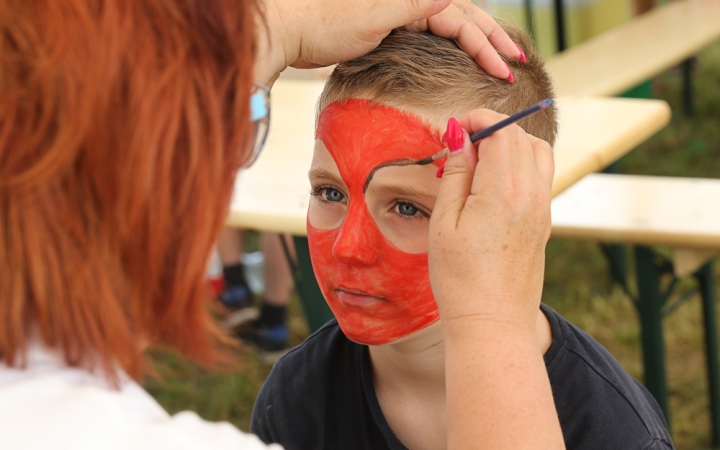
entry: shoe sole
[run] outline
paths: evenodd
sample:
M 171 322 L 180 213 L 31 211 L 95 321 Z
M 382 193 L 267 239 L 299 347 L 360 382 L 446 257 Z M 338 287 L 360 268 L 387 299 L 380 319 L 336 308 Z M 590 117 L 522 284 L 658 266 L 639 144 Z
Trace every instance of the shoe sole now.
M 244 308 L 237 311 L 231 312 L 229 316 L 221 322 L 221 326 L 226 330 L 230 330 L 238 326 L 250 321 L 257 319 L 259 316 L 259 312 L 258 308 L 251 307 L 249 308 Z

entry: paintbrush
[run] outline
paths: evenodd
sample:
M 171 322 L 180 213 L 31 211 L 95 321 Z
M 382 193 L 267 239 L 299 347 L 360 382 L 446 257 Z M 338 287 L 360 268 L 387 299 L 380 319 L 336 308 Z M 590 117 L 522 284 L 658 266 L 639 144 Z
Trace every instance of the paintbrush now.
M 552 99 L 546 99 L 538 103 L 503 120 L 495 124 L 473 134 L 470 137 L 471 142 L 475 143 L 479 140 L 487 137 L 499 130 L 524 118 L 550 107 L 553 103 Z M 446 156 L 449 152 L 448 147 L 431 156 L 420 160 L 414 164 L 421 165 L 426 165 Z

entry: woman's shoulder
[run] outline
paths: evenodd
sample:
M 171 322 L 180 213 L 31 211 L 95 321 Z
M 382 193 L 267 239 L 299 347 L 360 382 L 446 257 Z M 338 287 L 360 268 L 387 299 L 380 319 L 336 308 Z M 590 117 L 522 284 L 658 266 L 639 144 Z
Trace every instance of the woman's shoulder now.
M 3 437 L 3 449 L 44 448 L 128 448 L 229 449 L 267 449 L 256 437 L 245 434 L 230 424 L 206 422 L 194 413 L 186 412 L 171 416 L 146 392 L 137 383 L 122 375 L 120 388 L 113 388 L 103 377 L 81 369 L 66 366 L 61 359 L 48 350 L 31 347 L 25 369 L 12 368 L 0 363 L 0 433 Z

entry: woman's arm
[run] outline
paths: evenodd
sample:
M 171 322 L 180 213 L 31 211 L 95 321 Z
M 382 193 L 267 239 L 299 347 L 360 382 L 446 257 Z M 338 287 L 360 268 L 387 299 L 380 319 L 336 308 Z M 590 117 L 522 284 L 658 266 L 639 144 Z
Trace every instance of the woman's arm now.
M 428 30 L 437 35 L 453 39 L 484 68 L 494 76 L 505 80 L 509 74 L 509 69 L 498 55 L 498 51 L 512 59 L 520 59 L 520 51 L 494 19 L 468 0 L 366 0 L 344 1 L 310 0 L 268 0 L 260 3 L 267 27 L 258 21 L 258 50 L 255 68 L 256 81 L 272 83 L 287 66 L 304 68 L 325 66 L 355 58 L 374 49 L 391 30 L 403 26 L 412 30 Z
M 430 225 L 430 279 L 439 308 L 445 333 L 448 416 L 448 448 L 493 448 L 552 449 L 565 448 L 540 344 L 535 329 L 543 282 L 545 246 L 550 234 L 550 194 L 554 168 L 552 150 L 547 143 L 525 133 L 520 127 L 512 125 L 482 140 L 477 149 L 471 144 L 466 132 L 448 147 L 463 149 L 447 159 L 439 194 Z M 459 120 L 464 129 L 473 132 L 486 128 L 507 116 L 487 110 L 474 110 Z

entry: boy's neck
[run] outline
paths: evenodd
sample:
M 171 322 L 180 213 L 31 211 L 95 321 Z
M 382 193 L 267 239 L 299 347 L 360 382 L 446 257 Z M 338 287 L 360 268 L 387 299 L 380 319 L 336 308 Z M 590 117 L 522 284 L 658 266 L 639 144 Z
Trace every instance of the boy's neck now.
M 373 381 L 377 388 L 379 383 L 404 390 L 429 389 L 445 392 L 445 363 L 444 338 L 441 323 L 438 322 L 420 331 L 408 339 L 381 346 L 368 346 L 372 365 Z
M 446 423 L 445 362 L 444 339 L 442 325 L 438 322 L 413 335 L 406 340 L 382 346 L 370 346 L 369 351 L 372 364 L 373 382 L 378 401 L 386 421 L 397 437 L 407 448 L 434 450 L 446 447 Z
M 445 363 L 444 340 L 441 322 L 437 322 L 406 339 L 402 339 L 398 342 L 380 346 L 368 346 L 372 365 L 373 380 L 377 388 L 378 383 L 394 386 L 401 386 L 408 390 L 413 389 L 441 389 L 444 393 L 445 376 L 444 367 Z M 538 310 L 536 329 L 539 344 L 544 355 L 552 341 L 551 331 L 549 323 L 542 311 Z

